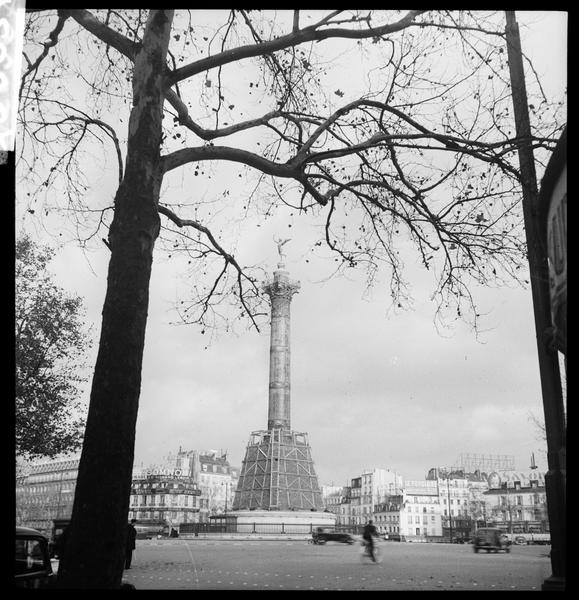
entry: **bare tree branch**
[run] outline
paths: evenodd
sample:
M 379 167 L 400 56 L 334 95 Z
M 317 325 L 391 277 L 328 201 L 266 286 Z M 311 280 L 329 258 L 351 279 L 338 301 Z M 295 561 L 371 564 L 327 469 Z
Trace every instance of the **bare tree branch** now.
M 267 55 L 283 49 L 299 45 L 309 41 L 320 41 L 333 38 L 350 39 L 362 39 L 382 36 L 396 32 L 409 27 L 417 16 L 427 11 L 409 11 L 404 17 L 395 23 L 379 27 L 360 30 L 355 30 L 344 28 L 329 29 L 320 31 L 315 26 L 309 27 L 263 43 L 238 47 L 204 59 L 199 60 L 184 66 L 169 74 L 167 82 L 170 87 L 177 82 L 208 70 L 247 58 Z
M 105 43 L 111 46 L 131 60 L 134 60 L 135 55 L 139 48 L 139 44 L 125 37 L 103 23 L 93 15 L 90 11 L 82 9 L 72 9 L 65 12 L 93 35 Z
M 244 270 L 238 263 L 235 258 L 224 249 L 217 241 L 210 230 L 196 221 L 179 218 L 175 213 L 165 206 L 159 205 L 158 209 L 159 213 L 164 215 L 180 228 L 187 227 L 191 227 L 202 233 L 207 237 L 218 254 L 222 256 L 225 261 L 225 264 L 221 273 L 216 280 L 212 288 L 207 295 L 207 299 L 212 297 L 219 281 L 225 272 L 229 263 L 237 272 L 237 277 L 239 293 L 238 297 L 253 325 L 258 332 L 260 331 L 252 311 L 245 301 L 244 293 L 243 282 L 249 282 L 250 286 L 256 291 L 258 289 L 254 282 L 246 275 Z

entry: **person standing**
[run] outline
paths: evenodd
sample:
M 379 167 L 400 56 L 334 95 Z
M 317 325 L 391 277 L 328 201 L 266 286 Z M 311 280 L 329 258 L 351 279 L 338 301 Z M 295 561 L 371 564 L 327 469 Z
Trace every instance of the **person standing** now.
M 134 526 L 136 519 L 131 519 L 130 523 L 127 526 L 126 550 L 125 555 L 125 569 L 130 569 L 132 560 L 132 554 L 136 546 L 136 540 L 137 532 Z
M 65 526 L 62 532 L 58 538 L 56 544 L 55 553 L 58 559 L 62 560 L 64 553 L 66 544 L 68 537 L 68 526 Z
M 367 551 L 371 559 L 376 563 L 375 551 L 374 553 L 375 545 L 374 538 L 378 536 L 378 532 L 376 528 L 373 524 L 373 520 L 369 520 L 364 528 L 362 537 L 366 545 Z

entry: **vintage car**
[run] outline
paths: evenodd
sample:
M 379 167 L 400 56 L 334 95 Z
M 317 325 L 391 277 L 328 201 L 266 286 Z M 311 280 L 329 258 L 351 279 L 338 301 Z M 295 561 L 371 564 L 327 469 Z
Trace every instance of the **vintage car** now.
M 332 541 L 349 544 L 354 544 L 355 538 L 350 533 L 344 532 L 338 532 L 334 530 L 322 528 L 318 528 L 312 532 L 312 540 L 314 544 L 324 544 L 330 541 Z
M 480 528 L 475 533 L 473 540 L 473 549 L 476 554 L 480 550 L 486 550 L 488 553 L 502 551 L 509 553 L 511 543 L 506 534 L 500 528 Z
M 37 530 L 25 527 L 16 527 L 15 546 L 15 587 L 20 588 L 48 588 L 54 585 L 55 578 L 49 554 L 48 538 Z

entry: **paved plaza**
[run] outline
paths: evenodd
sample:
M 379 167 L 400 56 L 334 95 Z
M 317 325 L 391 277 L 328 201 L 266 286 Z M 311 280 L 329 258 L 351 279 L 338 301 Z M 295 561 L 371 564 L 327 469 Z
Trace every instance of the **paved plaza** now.
M 141 589 L 311 590 L 483 590 L 540 591 L 543 582 L 551 573 L 548 546 L 514 546 L 510 554 L 474 553 L 470 545 L 431 544 L 380 542 L 382 561 L 378 564 L 361 561 L 360 547 L 331 543 L 321 546 L 314 545 L 305 540 L 282 541 L 271 540 L 162 539 L 164 540 L 138 540 L 131 570 L 125 571 L 124 579 Z

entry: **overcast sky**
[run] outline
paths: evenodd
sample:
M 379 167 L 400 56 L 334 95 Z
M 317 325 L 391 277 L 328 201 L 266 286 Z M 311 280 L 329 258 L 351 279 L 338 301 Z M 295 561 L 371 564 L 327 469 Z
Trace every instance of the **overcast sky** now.
M 343 485 L 366 469 L 388 468 L 410 479 L 422 479 L 431 467 L 456 465 L 461 454 L 510 455 L 518 469 L 527 469 L 533 452 L 542 471 L 546 469 L 545 445 L 533 418 L 543 419 L 530 290 L 516 288 L 476 289 L 476 297 L 484 315 L 479 336 L 458 322 L 452 330 L 439 332 L 434 325 L 430 282 L 424 281 L 422 271 L 410 262 L 406 274 L 416 298 L 413 311 L 388 312 L 388 289 L 379 285 L 367 296 L 362 275 L 321 282 L 329 272 L 326 264 L 305 261 L 304 241 L 311 232 L 293 217 L 284 216 L 271 221 L 242 248 L 249 256 L 260 258 L 272 273 L 279 259 L 272 235 L 293 238 L 284 248 L 291 277 L 301 282 L 301 291 L 293 297 L 291 308 L 292 404 L 292 430 L 307 432 L 320 483 Z M 231 463 L 240 467 L 250 433 L 267 426 L 269 355 L 269 330 L 225 333 L 211 340 L 197 328 L 170 324 L 176 320 L 171 309 L 183 277 L 172 263 L 158 257 L 154 260 L 137 432 L 135 464 L 156 462 L 177 448 L 227 450 Z M 91 270 L 80 250 L 68 245 L 61 250 L 51 266 L 59 284 L 83 297 L 97 340 L 105 291 L 108 250 L 104 247 L 90 255 Z M 566 19 L 564 13 L 542 13 L 529 32 L 523 31 L 525 51 L 531 54 L 547 91 L 557 94 L 566 84 Z

